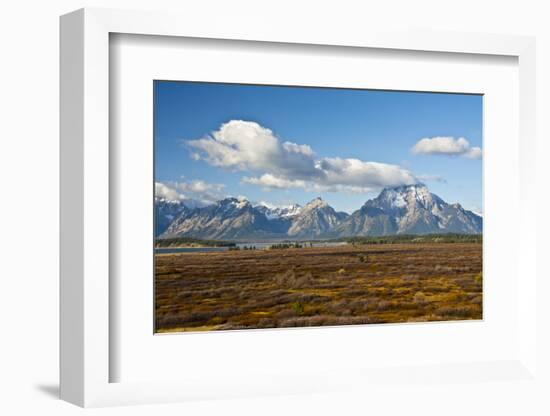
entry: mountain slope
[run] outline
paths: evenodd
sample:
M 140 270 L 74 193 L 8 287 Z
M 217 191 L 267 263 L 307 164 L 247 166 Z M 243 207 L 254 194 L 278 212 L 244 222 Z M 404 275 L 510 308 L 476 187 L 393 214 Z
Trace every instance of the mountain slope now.
M 162 198 L 155 198 L 155 235 L 159 235 L 166 231 L 166 230 L 173 221 L 182 214 L 189 211 L 186 205 L 181 201 L 175 201 L 169 200 Z
M 316 198 L 304 206 L 297 215 L 292 218 L 291 224 L 287 232 L 288 236 L 296 238 L 317 238 L 329 232 L 342 220 L 347 217 L 347 213 L 342 213 L 336 212 L 333 208 L 320 198 Z
M 212 205 L 185 212 L 173 221 L 163 234 L 161 238 L 182 237 L 191 237 L 209 239 L 230 239 L 273 238 L 284 236 L 285 226 L 277 221 L 271 221 L 262 213 L 256 209 L 246 199 L 227 198 Z

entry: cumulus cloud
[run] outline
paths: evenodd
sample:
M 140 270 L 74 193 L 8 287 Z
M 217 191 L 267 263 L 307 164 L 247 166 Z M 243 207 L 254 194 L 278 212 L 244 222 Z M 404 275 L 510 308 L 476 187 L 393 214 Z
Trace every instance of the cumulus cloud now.
M 174 185 L 179 191 L 191 193 L 195 194 L 214 193 L 218 193 L 222 191 L 225 185 L 221 184 L 216 184 L 208 183 L 202 180 L 194 180 L 187 182 L 175 182 Z
M 482 151 L 480 147 L 472 147 L 467 139 L 462 137 L 458 138 L 447 136 L 438 136 L 440 137 L 423 138 L 414 145 L 411 150 L 414 154 L 436 155 L 457 156 L 461 156 L 472 159 L 480 159 L 482 156 Z
M 464 156 L 471 159 L 481 159 L 482 157 L 482 151 L 480 147 L 471 147 L 470 149 Z
M 244 176 L 241 182 L 257 185 L 267 189 L 289 189 L 296 188 L 312 191 L 359 193 L 366 193 L 382 187 L 416 183 L 417 179 L 407 170 L 399 166 L 350 158 L 318 158 L 313 150 L 309 145 L 280 140 L 271 130 L 254 122 L 237 120 L 233 120 L 224 124 L 216 131 L 202 138 L 187 142 L 194 159 L 205 161 L 211 165 L 237 171 L 253 172 L 254 176 Z
M 415 183 L 417 181 L 410 172 L 397 165 L 388 164 L 376 162 L 367 162 L 353 158 L 325 158 L 319 161 L 317 165 L 324 175 L 324 183 L 327 185 L 344 185 L 375 188 L 390 186 L 396 186 Z
M 214 166 L 222 167 L 240 171 L 263 171 L 286 177 L 308 178 L 318 173 L 315 167 L 313 150 L 309 146 L 288 142 L 282 143 L 271 130 L 261 126 L 258 123 L 238 120 L 232 120 L 222 125 L 218 130 L 203 138 L 186 142 L 193 150 L 192 156 L 198 160 L 204 160 Z
M 371 192 L 378 188 L 372 187 L 355 185 L 335 184 L 328 184 L 311 181 L 297 180 L 292 180 L 279 177 L 269 174 L 264 174 L 258 177 L 244 177 L 241 182 L 261 186 L 264 190 L 277 189 L 302 189 L 309 192 L 342 192 L 350 194 L 361 194 Z
M 304 188 L 307 186 L 307 182 L 303 180 L 295 180 L 278 177 L 268 173 L 267 173 L 257 177 L 244 177 L 241 182 L 261 186 L 267 188 L 287 189 L 294 188 Z
M 159 182 L 155 182 L 155 197 L 163 199 L 170 201 L 181 201 L 184 197 L 178 191 L 164 184 Z
M 190 180 L 192 181 L 169 182 L 165 183 L 157 182 L 155 184 L 155 197 L 162 198 L 171 201 L 182 201 L 192 199 L 206 204 L 214 202 L 224 197 L 223 192 L 225 185 L 221 184 L 214 184 L 206 182 L 202 180 Z

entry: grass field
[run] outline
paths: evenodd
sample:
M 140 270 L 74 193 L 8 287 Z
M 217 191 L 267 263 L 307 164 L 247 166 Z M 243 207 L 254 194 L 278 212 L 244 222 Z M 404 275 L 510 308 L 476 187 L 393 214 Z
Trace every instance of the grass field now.
M 157 332 L 171 332 L 358 324 L 482 319 L 482 244 L 478 243 L 399 243 L 370 245 L 366 244 L 311 248 L 293 248 L 282 250 L 229 251 L 212 253 L 155 254 L 155 315 Z

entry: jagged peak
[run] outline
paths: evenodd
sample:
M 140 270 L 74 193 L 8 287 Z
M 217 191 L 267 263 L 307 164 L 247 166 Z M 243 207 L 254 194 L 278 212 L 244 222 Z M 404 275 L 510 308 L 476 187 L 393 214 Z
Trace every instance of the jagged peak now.
M 327 202 L 325 201 L 320 197 L 316 197 L 316 198 L 307 203 L 303 208 L 307 210 L 319 208 L 323 207 L 328 206 Z

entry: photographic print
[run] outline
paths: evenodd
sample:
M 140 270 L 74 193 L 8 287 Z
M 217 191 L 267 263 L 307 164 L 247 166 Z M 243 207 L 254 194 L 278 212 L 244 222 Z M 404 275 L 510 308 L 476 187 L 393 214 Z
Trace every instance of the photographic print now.
M 474 94 L 442 93 L 172 81 L 154 81 L 154 88 L 155 332 L 174 332 L 352 325 L 482 319 L 483 290 L 482 259 L 482 154 L 483 96 Z

